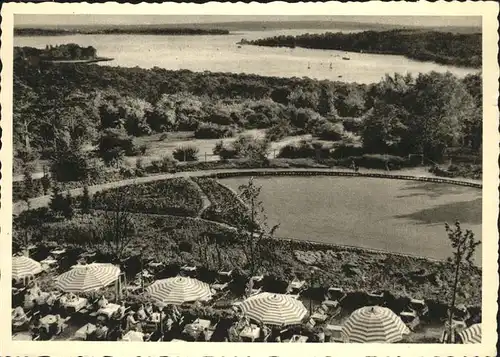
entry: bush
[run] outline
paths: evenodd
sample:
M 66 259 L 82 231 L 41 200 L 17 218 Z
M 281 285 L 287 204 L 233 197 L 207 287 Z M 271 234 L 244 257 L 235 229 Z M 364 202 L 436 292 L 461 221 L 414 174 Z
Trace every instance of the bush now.
M 219 141 L 215 146 L 213 150 L 213 155 L 218 155 L 221 159 L 222 160 L 226 160 L 236 158 L 237 154 L 236 150 L 231 146 L 225 146 L 223 142 Z
M 152 168 L 154 172 L 170 172 L 174 170 L 177 164 L 177 160 L 176 160 L 170 155 L 166 155 L 160 160 L 153 160 L 151 163 L 151 168 Z
M 98 150 L 99 155 L 107 165 L 112 165 L 121 161 L 124 155 L 133 156 L 141 153 L 141 150 L 145 150 L 145 148 L 141 149 L 136 147 L 132 136 L 127 135 L 125 131 L 120 129 L 106 129 L 99 139 Z
M 338 159 L 341 158 L 345 158 L 353 156 L 360 156 L 364 154 L 364 148 L 358 146 L 348 145 L 342 145 L 338 147 L 332 152 L 332 158 Z
M 325 121 L 317 124 L 312 130 L 314 135 L 318 137 L 323 140 L 337 141 L 342 139 L 344 134 L 344 129 L 342 123 L 332 123 L 325 120 Z
M 315 159 L 328 158 L 330 154 L 330 148 L 326 146 L 321 143 L 315 142 L 308 140 L 303 140 L 298 143 L 290 144 L 282 147 L 278 155 L 278 158 L 288 158 L 292 159 L 301 158 L 313 158 Z
M 357 166 L 373 169 L 380 169 L 384 170 L 388 169 L 393 170 L 402 169 L 400 168 L 409 166 L 409 162 L 406 157 L 402 157 L 390 155 L 372 154 L 366 154 L 359 156 L 347 157 L 338 161 L 339 166 L 351 167 L 353 160 Z
M 199 151 L 198 147 L 193 146 L 185 145 L 187 146 L 182 146 L 175 149 L 173 153 L 173 156 L 176 160 L 181 161 L 197 161 L 197 155 Z
M 234 129 L 228 126 L 209 123 L 204 123 L 199 125 L 194 134 L 195 138 L 202 139 L 216 139 L 218 138 L 233 137 L 235 132 Z
M 292 134 L 292 129 L 288 123 L 284 122 L 277 124 L 266 130 L 266 139 L 269 141 L 279 141 Z

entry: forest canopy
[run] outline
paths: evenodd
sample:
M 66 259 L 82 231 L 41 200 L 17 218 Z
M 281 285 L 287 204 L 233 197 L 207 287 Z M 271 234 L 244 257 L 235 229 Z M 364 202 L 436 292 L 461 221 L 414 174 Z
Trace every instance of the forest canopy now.
M 422 153 L 430 159 L 439 161 L 448 147 L 460 147 L 480 155 L 482 135 L 482 80 L 480 74 L 470 75 L 462 79 L 448 73 L 431 72 L 415 76 L 398 74 L 388 75 L 372 85 L 314 80 L 307 78 L 282 78 L 243 74 L 178 71 L 157 68 L 147 69 L 75 64 L 58 64 L 42 63 L 35 65 L 17 56 L 14 66 L 14 145 L 16 161 L 25 162 L 38 158 L 50 159 L 89 146 L 98 153 L 103 143 L 114 142 L 114 146 L 100 156 L 110 162 L 120 155 L 134 154 L 133 139 L 139 136 L 176 131 L 193 131 L 196 138 L 221 138 L 233 135 L 239 131 L 256 128 L 266 129 L 270 138 L 291 135 L 311 134 L 320 139 L 361 145 L 365 153 L 378 153 L 405 156 L 411 153 Z
M 300 47 L 314 49 L 322 49 L 380 54 L 403 55 L 411 59 L 422 61 L 432 61 L 440 64 L 480 68 L 482 63 L 482 33 L 457 34 L 459 33 L 413 30 L 391 30 L 389 31 L 366 31 L 355 33 L 336 33 L 328 32 L 321 34 L 306 34 L 295 36 L 278 36 L 242 42 L 246 44 L 275 47 Z

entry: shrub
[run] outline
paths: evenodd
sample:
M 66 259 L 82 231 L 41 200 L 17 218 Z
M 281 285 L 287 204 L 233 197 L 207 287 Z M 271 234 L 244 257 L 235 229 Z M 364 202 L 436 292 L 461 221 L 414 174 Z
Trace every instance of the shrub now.
M 399 169 L 403 167 L 409 166 L 409 162 L 406 157 L 402 157 L 390 155 L 372 154 L 365 154 L 361 156 L 357 156 L 347 157 L 338 161 L 339 165 L 343 166 L 350 167 L 353 160 L 357 166 L 374 169 Z
M 215 146 L 213 150 L 213 155 L 218 155 L 221 159 L 222 160 L 226 160 L 236 158 L 237 154 L 236 150 L 231 146 L 227 146 L 221 141 L 215 145 Z
M 341 140 L 344 134 L 344 129 L 342 123 L 332 123 L 326 120 L 319 120 L 315 122 L 310 130 L 314 135 L 323 140 L 336 141 Z
M 212 139 L 230 137 L 234 136 L 234 129 L 228 126 L 209 123 L 204 123 L 199 125 L 194 134 L 195 138 L 202 139 Z
M 140 153 L 140 149 L 135 146 L 133 137 L 126 134 L 126 132 L 120 129 L 106 129 L 100 138 L 98 145 L 98 151 L 99 155 L 107 165 L 112 165 L 121 161 L 124 155 L 131 156 Z
M 360 156 L 364 154 L 364 148 L 358 146 L 350 145 L 342 145 L 338 147 L 332 152 L 332 158 L 336 158 L 336 159 L 349 157 L 354 156 Z
M 292 134 L 292 129 L 288 123 L 286 122 L 281 122 L 279 123 L 274 125 L 270 128 L 266 130 L 266 139 L 269 141 L 279 141 Z
M 279 158 L 288 158 L 292 159 L 301 158 L 316 158 L 314 159 L 328 158 L 330 154 L 330 148 L 320 143 L 308 140 L 303 140 L 298 143 L 290 144 L 282 147 L 278 155 Z
M 175 149 L 173 153 L 173 156 L 176 160 L 181 161 L 197 161 L 197 155 L 199 151 L 198 147 L 187 145 L 185 146 L 181 146 Z
M 161 160 L 153 160 L 151 163 L 151 167 L 154 173 L 155 172 L 169 172 L 174 171 L 177 164 L 177 160 L 176 160 L 170 155 L 164 155 Z

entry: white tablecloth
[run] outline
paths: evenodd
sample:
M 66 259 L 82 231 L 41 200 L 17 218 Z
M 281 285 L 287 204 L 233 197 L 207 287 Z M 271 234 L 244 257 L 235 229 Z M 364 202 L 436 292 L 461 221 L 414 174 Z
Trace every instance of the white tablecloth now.
M 87 324 L 78 330 L 76 332 L 74 337 L 78 339 L 86 339 L 88 334 L 89 334 L 93 333 L 96 329 L 96 326 L 92 324 L 89 323 Z
M 143 340 L 144 334 L 140 332 L 136 331 L 130 331 L 125 335 L 124 335 L 122 340 L 125 341 L 130 342 L 134 342 L 138 341 L 142 342 Z
M 75 311 L 76 312 L 80 310 L 86 306 L 88 302 L 88 300 L 84 298 L 79 297 L 77 300 L 73 301 L 67 301 L 66 297 L 64 296 L 62 296 L 60 301 L 63 306 L 67 308 L 73 308 Z
M 111 303 L 107 303 L 109 304 L 105 308 L 101 308 L 98 310 L 98 314 L 103 314 L 109 317 L 111 317 L 120 307 L 120 305 Z
M 243 338 L 248 338 L 254 340 L 258 338 L 260 333 L 260 328 L 255 325 L 252 324 L 250 327 L 246 327 L 240 332 L 239 336 Z

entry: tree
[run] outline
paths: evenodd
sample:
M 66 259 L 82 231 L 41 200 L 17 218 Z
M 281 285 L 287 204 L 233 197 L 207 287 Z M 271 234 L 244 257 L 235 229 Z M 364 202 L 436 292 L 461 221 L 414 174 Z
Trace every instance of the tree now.
M 68 191 L 65 198 L 63 200 L 62 213 L 65 218 L 69 219 L 73 218 L 74 214 L 73 201 L 73 199 L 69 191 Z
M 100 138 L 98 145 L 98 153 L 106 165 L 116 165 L 121 162 L 121 161 L 125 155 L 133 155 L 136 150 L 132 136 L 127 135 L 125 131 L 120 129 L 108 129 L 103 132 Z
M 88 186 L 86 184 L 83 188 L 83 192 L 81 200 L 81 206 L 80 206 L 83 213 L 89 213 L 92 205 L 91 199 Z
M 52 189 L 53 192 L 51 198 L 49 205 L 50 209 L 56 213 L 56 214 L 61 213 L 63 212 L 65 204 L 65 200 L 58 186 L 54 186 Z
M 24 167 L 23 178 L 23 193 L 22 197 L 27 203 L 29 199 L 35 195 L 35 188 L 31 171 L 31 168 L 27 166 Z
M 234 213 L 236 220 L 237 235 L 248 264 L 249 272 L 252 276 L 259 271 L 263 263 L 266 254 L 266 239 L 271 239 L 279 225 L 275 225 L 269 229 L 262 201 L 258 200 L 261 190 L 260 186 L 256 186 L 252 177 L 248 183 L 239 187 L 240 197 L 247 206 L 247 210 L 243 212 L 233 207 Z
M 93 171 L 90 162 L 88 153 L 82 150 L 80 146 L 73 142 L 69 145 L 61 145 L 55 152 L 51 159 L 51 171 L 56 180 L 61 182 L 70 181 L 82 181 L 86 180 L 93 175 Z
M 459 290 L 459 285 L 460 275 L 463 270 L 474 265 L 473 260 L 476 249 L 480 244 L 480 241 L 475 240 L 474 233 L 470 230 L 463 231 L 458 220 L 453 228 L 446 223 L 445 228 L 452 247 L 454 250 L 452 259 L 450 259 L 453 264 L 454 272 L 454 278 L 451 295 L 451 300 L 449 306 L 449 320 L 448 320 L 450 331 L 449 336 L 451 337 L 453 332 L 452 327 L 453 314 L 456 302 L 456 297 Z
M 256 163 L 262 164 L 266 164 L 268 160 L 269 148 L 269 142 L 266 138 L 262 139 L 255 138 L 249 135 L 240 135 L 235 141 L 231 143 L 232 148 L 238 157 L 242 158 L 246 158 Z
M 100 233 L 101 239 L 107 248 L 114 254 L 119 262 L 122 258 L 124 253 L 131 243 L 135 235 L 136 229 L 136 223 L 133 214 L 126 209 L 134 199 L 132 191 L 128 189 L 112 191 L 107 197 L 108 204 L 104 212 L 101 230 Z
M 318 102 L 318 110 L 319 114 L 326 117 L 332 115 L 336 114 L 336 112 L 334 104 L 333 91 L 325 85 L 322 85 Z

